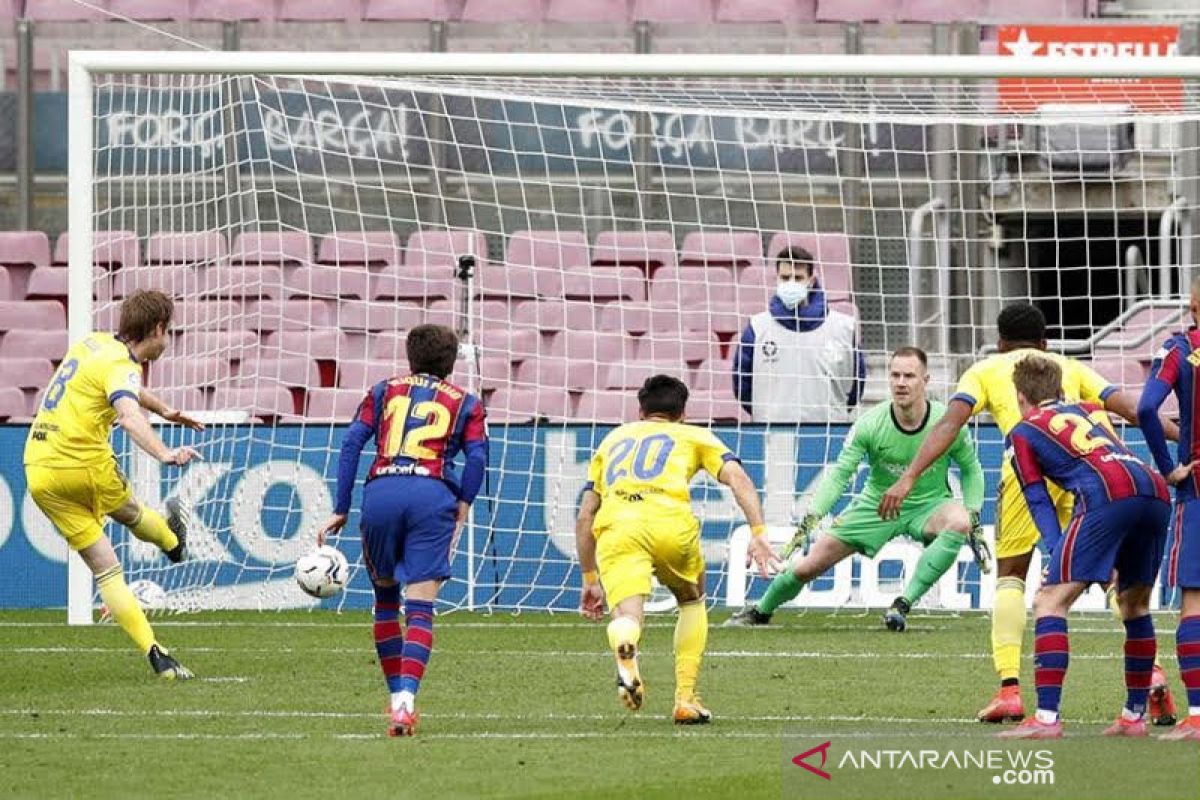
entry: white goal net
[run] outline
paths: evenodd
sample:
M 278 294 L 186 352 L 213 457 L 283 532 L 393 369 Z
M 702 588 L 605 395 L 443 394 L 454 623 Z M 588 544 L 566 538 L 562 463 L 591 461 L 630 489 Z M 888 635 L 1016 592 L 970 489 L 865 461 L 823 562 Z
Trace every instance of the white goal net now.
M 1111 68 L 1095 80 L 1005 79 L 1002 59 L 991 59 L 988 79 L 956 80 L 964 59 L 927 58 L 923 77 L 838 75 L 827 59 L 795 59 L 759 78 L 742 65 L 737 78 L 673 77 L 553 77 L 512 61 L 492 76 L 455 71 L 446 59 L 420 74 L 321 59 L 276 70 L 205 53 L 191 72 L 142 53 L 134 63 L 77 60 L 72 85 L 72 333 L 113 327 L 120 300 L 136 288 L 162 288 L 177 300 L 171 348 L 148 372 L 147 385 L 181 408 L 205 412 L 213 422 L 202 435 L 162 427 L 170 442 L 198 445 L 206 461 L 178 471 L 120 452 L 139 496 L 154 506 L 176 492 L 193 503 L 192 561 L 172 567 L 155 551 L 113 530 L 130 579 L 158 583 L 170 608 L 283 608 L 309 605 L 291 580 L 292 565 L 330 511 L 341 435 L 369 385 L 405 368 L 404 336 L 416 324 L 437 321 L 461 331 L 465 345 L 453 380 L 485 398 L 493 441 L 488 482 L 459 546 L 443 601 L 449 607 L 567 611 L 578 601 L 572 525 L 592 449 L 614 424 L 637 418 L 636 389 L 649 374 L 673 373 L 691 386 L 688 418 L 712 429 L 738 453 L 761 490 L 769 523 L 785 538 L 858 413 L 887 399 L 886 354 L 914 344 L 930 353 L 931 397 L 948 400 L 961 369 L 995 341 L 994 317 L 1007 301 L 1033 301 L 1047 314 L 1053 347 L 1088 360 L 1112 382 L 1139 388 L 1157 344 L 1182 322 L 1178 293 L 1189 277 L 1197 193 L 1197 108 L 1191 83 L 1175 78 L 1118 80 Z M 694 488 L 714 602 L 737 604 L 763 590 L 741 564 L 738 509 L 720 485 L 701 479 Z M 916 562 L 917 545 L 897 541 L 874 563 L 851 561 L 800 596 L 801 606 L 864 607 L 890 603 Z M 966 555 L 925 601 L 946 610 L 985 607 L 991 590 Z M 975 436 L 989 481 L 983 519 L 991 524 L 1002 446 L 999 432 L 984 419 Z M 815 280 L 793 309 L 777 291 L 778 271 L 801 269 L 810 257 Z M 347 592 L 326 604 L 347 609 L 370 606 L 365 570 L 358 570 Z M 359 555 L 356 515 L 339 543 L 354 564 Z M 75 583 L 71 607 L 91 608 L 86 583 Z M 689 70 L 721 71 L 692 58 Z

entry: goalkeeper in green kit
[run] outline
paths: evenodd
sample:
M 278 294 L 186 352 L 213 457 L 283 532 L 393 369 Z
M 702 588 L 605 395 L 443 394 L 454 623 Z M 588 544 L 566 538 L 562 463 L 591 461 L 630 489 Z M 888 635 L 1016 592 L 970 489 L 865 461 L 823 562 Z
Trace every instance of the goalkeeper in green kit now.
M 889 360 L 889 387 L 892 399 L 866 412 L 852 427 L 833 469 L 820 481 L 808 512 L 785 552 L 785 558 L 801 547 L 805 551 L 776 576 L 759 602 L 738 612 L 724 624 L 734 627 L 766 625 L 777 608 L 797 596 L 805 584 L 856 552 L 873 559 L 889 540 L 903 535 L 925 544 L 925 549 L 903 594 L 894 601 L 883 618 L 888 629 L 904 631 L 910 609 L 955 564 L 963 543 L 969 543 L 982 570 L 987 571 L 988 553 L 980 535 L 979 513 L 983 502 L 983 474 L 969 432 L 963 428 L 950 450 L 920 476 L 895 520 L 883 520 L 876 511 L 881 497 L 910 463 L 931 428 L 945 412 L 945 404 L 926 399 L 928 376 L 926 353 L 914 346 L 896 349 Z M 809 543 L 812 532 L 849 486 L 864 456 L 871 470 L 864 490 L 833 523 L 828 534 Z M 949 460 L 959 465 L 964 502 L 954 499 L 948 484 Z

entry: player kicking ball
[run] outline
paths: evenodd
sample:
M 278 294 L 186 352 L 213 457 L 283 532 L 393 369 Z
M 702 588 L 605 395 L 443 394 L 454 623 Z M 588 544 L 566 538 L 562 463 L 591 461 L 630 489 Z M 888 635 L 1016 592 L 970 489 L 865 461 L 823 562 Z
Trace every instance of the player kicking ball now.
M 882 520 L 875 511 L 880 499 L 912 459 L 932 426 L 946 412 L 943 404 L 927 399 L 927 355 L 917 347 L 902 347 L 893 353 L 889 363 L 890 403 L 881 404 L 864 414 L 852 427 L 834 467 L 819 483 L 810 507 L 784 557 L 802 546 L 808 551 L 773 579 L 762 599 L 735 614 L 725 624 L 730 627 L 766 626 L 777 608 L 797 596 L 804 586 L 855 552 L 872 559 L 891 539 L 906 535 L 926 545 L 909 584 L 883 616 L 887 629 L 905 631 L 910 610 L 955 563 L 963 543 L 969 541 L 982 570 L 987 570 L 987 548 L 980 538 L 979 513 L 983 498 L 983 474 L 968 430 L 961 430 L 951 449 L 920 476 L 896 520 Z M 808 549 L 810 535 L 850 485 L 864 457 L 871 468 L 865 489 L 835 521 L 827 536 L 821 537 Z M 950 459 L 960 468 L 965 506 L 954 499 L 946 483 Z
M 1062 370 L 1058 363 L 1042 356 L 1030 356 L 1016 363 L 1012 375 L 1022 418 L 1007 436 L 1007 454 L 1036 526 L 1051 555 L 1035 598 L 1035 675 L 1038 711 L 1016 728 L 998 734 L 1005 739 L 1058 739 L 1064 734 L 1058 710 L 1069 661 L 1067 613 L 1089 584 L 1107 582 L 1117 570 L 1117 599 L 1126 634 L 1124 649 L 1127 700 L 1116 721 L 1103 733 L 1107 736 L 1147 737 L 1146 714 L 1156 650 L 1155 633 L 1149 605 L 1152 588 L 1160 566 L 1171 511 L 1166 481 L 1128 451 L 1111 427 L 1106 412 L 1097 404 L 1062 401 Z M 1074 511 L 1064 534 L 1046 480 L 1053 481 L 1074 496 Z
M 167 345 L 174 303 L 158 291 L 138 291 L 125 299 L 120 310 L 118 334 L 94 333 L 71 345 L 44 395 L 25 446 L 24 461 L 28 488 L 33 499 L 92 572 L 101 597 L 110 614 L 148 660 L 155 673 L 162 678 L 184 680 L 194 676 L 159 644 L 146 616 L 126 582 L 112 544 L 103 531 L 105 515 L 126 526 L 139 539 L 158 546 L 173 564 L 186 559 L 187 509 L 176 497 L 167 501 L 167 518 L 138 501 L 120 470 L 109 438 L 114 421 L 143 450 L 161 463 L 182 466 L 201 456 L 191 447 L 167 448 L 141 412 L 143 408 L 194 430 L 204 430 L 203 424 L 167 406 L 142 385 L 143 364 L 160 359 Z
M 764 576 L 778 560 L 770 549 L 757 492 L 737 457 L 710 431 L 683 423 L 689 391 L 680 380 L 663 374 L 648 378 L 638 393 L 641 421 L 621 425 L 604 438 L 592 459 L 576 525 L 576 545 L 584 582 L 580 611 L 592 620 L 602 619 L 606 601 L 613 615 L 606 634 L 616 659 L 618 697 L 630 711 L 642 709 L 646 688 L 637 664 L 645 601 L 652 591 L 651 575 L 670 590 L 678 602 L 679 614 L 674 636 L 676 686 L 673 719 L 679 725 L 707 724 L 713 717 L 696 692 L 699 669 L 708 636 L 704 589 L 705 562 L 700 545 L 700 524 L 691 509 L 689 483 L 701 468 L 731 489 L 753 532 L 748 552 Z
M 414 736 L 419 718 L 415 702 L 433 646 L 434 605 L 442 583 L 451 576 L 450 557 L 483 481 L 489 456 L 484 407 L 477 397 L 448 382 L 458 354 L 458 337 L 446 326 L 420 325 L 410 331 L 405 342 L 410 374 L 381 381 L 369 389 L 345 435 L 340 452 L 335 512 L 318 534 L 319 543 L 339 532 L 347 521 L 361 451 L 372 437 L 378 450 L 366 477 L 361 510 L 362 552 L 374 590 L 374 635 L 376 651 L 390 694 L 389 736 Z M 460 481 L 455 479 L 451 464 L 460 451 L 466 455 Z M 405 629 L 399 623 L 401 585 L 404 589 Z

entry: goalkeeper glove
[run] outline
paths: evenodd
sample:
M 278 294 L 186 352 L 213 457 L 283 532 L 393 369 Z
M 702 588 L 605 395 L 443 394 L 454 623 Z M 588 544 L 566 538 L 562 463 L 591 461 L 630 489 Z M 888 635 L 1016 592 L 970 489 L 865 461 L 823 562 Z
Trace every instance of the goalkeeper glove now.
M 798 549 L 805 553 L 809 550 L 811 535 L 820 519 L 816 514 L 808 514 L 802 520 L 797 527 L 794 535 L 783 551 L 783 559 L 787 560 Z
M 983 537 L 983 530 L 978 511 L 970 511 L 971 528 L 966 539 L 982 575 L 991 573 L 991 554 L 987 543 Z

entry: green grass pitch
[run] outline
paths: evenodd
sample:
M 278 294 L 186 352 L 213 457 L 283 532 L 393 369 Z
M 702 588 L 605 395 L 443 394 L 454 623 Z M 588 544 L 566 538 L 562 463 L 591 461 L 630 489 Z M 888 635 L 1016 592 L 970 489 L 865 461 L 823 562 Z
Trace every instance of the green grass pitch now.
M 902 737 L 916 746 L 997 747 L 993 729 L 970 720 L 993 688 L 986 616 L 915 616 L 904 635 L 883 631 L 876 613 L 783 613 L 769 629 L 731 630 L 717 627 L 725 615 L 714 613 L 700 691 L 716 717 L 711 726 L 682 729 L 671 725 L 673 616 L 653 617 L 642 642 L 648 706 L 636 717 L 618 706 L 602 626 L 569 615 L 452 613 L 438 618 L 433 658 L 420 697 L 422 724 L 415 739 L 393 740 L 384 735 L 385 690 L 374 657 L 369 613 L 231 613 L 155 619 L 158 635 L 200 678 L 184 685 L 158 682 L 114 625 L 67 628 L 62 611 L 0 613 L 0 795 L 20 797 L 377 797 L 389 797 L 750 798 L 863 796 L 873 798 L 1104 796 L 1060 773 L 1054 789 L 1025 793 L 976 781 L 965 789 L 939 774 L 879 771 L 848 796 L 842 772 L 825 782 L 787 763 L 797 744 L 870 742 L 874 736 Z M 1107 616 L 1072 617 L 1072 662 L 1063 704 L 1070 744 L 1080 751 L 1089 779 L 1108 785 L 1136 778 L 1137 798 L 1179 797 L 1180 769 L 1193 798 L 1200 783 L 1200 754 L 1193 744 L 1101 739 L 1098 734 L 1123 702 L 1120 626 Z M 1173 615 L 1156 615 L 1163 664 L 1174 677 Z M 1026 703 L 1032 705 L 1032 674 L 1026 674 Z

